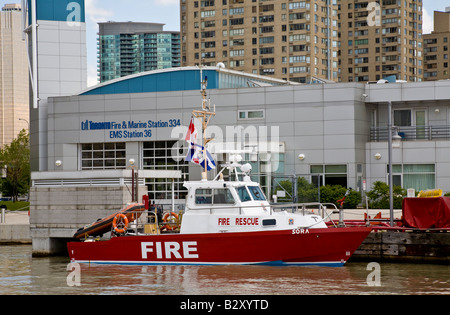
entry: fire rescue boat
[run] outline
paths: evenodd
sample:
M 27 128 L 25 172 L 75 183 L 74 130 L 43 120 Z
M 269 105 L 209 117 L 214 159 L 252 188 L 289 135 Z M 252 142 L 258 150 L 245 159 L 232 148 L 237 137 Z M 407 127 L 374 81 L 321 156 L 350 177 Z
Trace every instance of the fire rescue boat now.
M 183 184 L 188 190 L 183 213 L 178 213 L 173 209 L 159 222 L 156 211 L 149 210 L 136 217 L 132 229 L 129 221 L 119 227 L 113 221 L 110 226 L 111 237 L 105 240 L 88 236 L 66 244 L 71 261 L 82 263 L 149 265 L 181 264 L 185 265 L 256 264 L 283 265 L 315 265 L 342 266 L 360 245 L 371 231 L 371 227 L 328 227 L 326 223 L 330 215 L 308 212 L 301 204 L 285 205 L 280 208 L 270 204 L 266 198 L 259 184 L 250 179 L 251 168 L 249 164 L 240 165 L 236 160 L 226 164 L 213 180 L 207 180 L 208 161 L 205 147 L 201 145 L 204 167 L 203 178 L 199 181 L 188 181 Z M 201 119 L 204 132 L 210 119 L 215 113 L 206 104 L 206 78 L 202 83 L 203 106 L 201 110 L 192 112 L 195 117 Z M 225 169 L 229 170 L 231 180 L 225 181 L 222 175 Z M 152 225 L 148 224 L 149 217 L 153 217 L 157 223 Z M 203 131 L 203 145 L 209 141 Z M 75 238 L 84 235 L 81 231 L 77 231 Z

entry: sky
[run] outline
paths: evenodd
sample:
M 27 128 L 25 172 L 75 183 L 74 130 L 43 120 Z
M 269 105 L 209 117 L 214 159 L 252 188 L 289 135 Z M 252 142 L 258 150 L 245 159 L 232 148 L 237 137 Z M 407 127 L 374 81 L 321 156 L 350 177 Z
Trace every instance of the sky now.
M 138 22 L 144 22 L 165 23 L 164 30 L 169 31 L 179 31 L 180 27 L 179 14 L 180 10 L 179 5 L 179 0 L 85 0 L 86 6 L 86 17 L 88 68 L 88 86 L 95 85 L 97 81 L 97 42 L 98 22 L 114 21 L 119 22 L 129 21 Z M 433 29 L 433 11 L 444 11 L 446 6 L 450 6 L 450 0 L 423 0 L 424 8 L 423 21 L 423 34 L 431 33 Z M 0 0 L 1 8 L 6 3 L 20 3 L 20 0 Z

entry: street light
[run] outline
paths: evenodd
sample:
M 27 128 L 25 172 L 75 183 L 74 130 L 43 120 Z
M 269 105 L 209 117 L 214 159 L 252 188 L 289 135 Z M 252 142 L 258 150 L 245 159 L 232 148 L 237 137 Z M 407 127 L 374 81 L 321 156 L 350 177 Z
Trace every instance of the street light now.
M 28 131 L 30 131 L 30 126 L 29 121 L 23 118 L 18 118 L 18 120 L 25 121 L 27 123 L 28 127 Z
M 389 174 L 388 180 L 389 190 L 389 198 L 390 220 L 390 226 L 392 227 L 394 226 L 393 219 L 394 215 L 393 208 L 393 179 L 392 164 L 393 146 L 395 145 L 396 149 L 400 147 L 401 138 L 398 134 L 398 128 L 392 126 L 392 104 L 390 100 L 388 103 L 388 152 Z M 393 137 L 392 132 L 395 128 L 396 133 Z

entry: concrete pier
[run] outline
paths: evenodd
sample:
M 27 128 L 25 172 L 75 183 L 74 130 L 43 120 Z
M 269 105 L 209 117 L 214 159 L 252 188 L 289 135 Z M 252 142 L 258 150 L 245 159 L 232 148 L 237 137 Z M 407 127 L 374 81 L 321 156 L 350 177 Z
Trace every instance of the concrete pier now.
M 32 172 L 32 186 L 30 190 L 30 235 L 32 239 L 33 256 L 62 255 L 67 254 L 66 243 L 71 240 L 73 235 L 79 228 L 119 211 L 128 204 L 133 202 L 131 194 L 134 190 L 132 186 L 137 186 L 138 202 L 142 202 L 141 197 L 147 194 L 147 187 L 144 182 L 144 178 L 181 178 L 181 171 L 171 171 L 139 170 L 139 176 L 138 183 L 132 181 L 132 174 L 131 169 L 125 170 L 105 170 L 74 172 L 69 171 L 53 172 Z
M 16 211 L 12 212 L 6 212 L 5 217 L 5 223 L 0 223 L 0 245 L 11 244 L 27 244 L 31 243 L 30 228 L 28 212 L 26 211 Z
M 394 231 L 379 231 L 370 233 L 364 242 L 360 246 L 351 258 L 351 261 L 397 262 L 424 263 L 450 264 L 450 231 L 410 231 L 406 232 Z

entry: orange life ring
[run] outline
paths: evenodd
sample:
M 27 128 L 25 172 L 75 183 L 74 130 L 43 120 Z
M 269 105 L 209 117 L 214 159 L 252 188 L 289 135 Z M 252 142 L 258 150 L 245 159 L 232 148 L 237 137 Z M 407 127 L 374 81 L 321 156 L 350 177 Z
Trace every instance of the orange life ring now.
M 163 218 L 163 222 L 168 222 L 168 220 L 170 216 L 174 217 L 177 222 L 178 222 L 179 215 L 174 212 L 169 212 L 171 213 L 166 213 Z M 165 227 L 168 230 L 173 230 L 177 228 L 179 226 L 177 225 L 166 224 Z
M 116 215 L 113 220 L 113 227 L 115 232 L 118 233 L 122 234 L 126 232 L 128 225 L 128 219 L 125 214 L 120 213 Z

